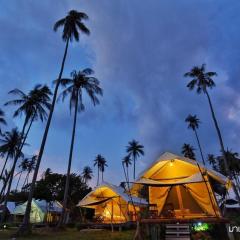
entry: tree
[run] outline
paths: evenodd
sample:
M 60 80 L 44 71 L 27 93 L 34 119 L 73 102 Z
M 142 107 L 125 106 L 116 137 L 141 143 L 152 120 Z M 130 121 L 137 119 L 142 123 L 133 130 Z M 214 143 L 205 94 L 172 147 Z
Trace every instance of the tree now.
M 50 126 L 55 105 L 59 86 L 63 71 L 67 54 L 69 42 L 73 40 L 79 41 L 79 32 L 86 34 L 90 33 L 89 29 L 88 29 L 81 20 L 88 19 L 88 16 L 82 12 L 78 12 L 72 9 L 65 18 L 61 19 L 55 23 L 54 27 L 54 31 L 57 31 L 59 27 L 63 27 L 63 31 L 62 38 L 66 44 L 64 54 L 62 61 L 61 67 L 56 85 L 55 86 L 51 107 L 47 121 L 41 144 L 37 161 L 33 176 L 31 187 L 29 194 L 28 201 L 24 217 L 23 223 L 16 235 L 20 235 L 25 232 L 29 232 L 29 221 L 31 208 L 31 204 L 34 192 L 34 189 L 37 178 L 38 172 L 40 165 L 46 142 Z
M 30 173 L 34 170 L 37 157 L 37 155 L 33 155 L 32 157 L 27 159 L 27 163 L 26 167 L 27 173 L 23 184 L 23 188 L 25 185 L 28 185 L 28 180 Z
M 2 156 L 6 156 L 4 164 L 2 168 L 0 178 L 1 178 L 5 169 L 7 163 L 9 159 L 13 159 L 16 155 L 18 149 L 19 143 L 20 145 L 21 139 L 20 134 L 17 128 L 13 128 L 10 132 L 8 131 L 6 132 L 0 140 L 0 141 L 2 144 L 0 147 L 0 152 Z M 21 153 L 21 157 L 23 155 L 22 151 Z
M 194 150 L 195 150 L 194 147 L 193 147 L 189 144 L 184 143 L 182 147 L 182 153 L 184 156 L 185 157 L 195 160 L 196 160 Z
M 6 121 L 4 117 L 5 116 L 4 112 L 0 109 L 0 124 L 3 125 L 7 125 Z M 2 131 L 0 127 L 0 135 L 2 135 Z
M 130 155 L 129 154 L 123 158 L 122 162 L 124 170 L 125 172 L 125 165 L 126 167 L 126 176 L 128 183 L 129 181 L 129 166 L 131 165 L 132 161 Z
M 13 105 L 14 106 L 18 106 L 17 110 L 14 112 L 13 117 L 16 117 L 24 115 L 25 116 L 23 125 L 22 130 L 20 136 L 21 136 L 21 140 L 18 146 L 17 152 L 11 169 L 8 184 L 7 192 L 4 199 L 4 208 L 3 217 L 5 213 L 6 206 L 11 188 L 13 178 L 15 169 L 17 162 L 30 130 L 33 122 L 39 119 L 42 121 L 46 119 L 48 114 L 47 113 L 50 108 L 50 97 L 52 93 L 49 88 L 45 84 L 44 86 L 40 85 L 36 85 L 27 95 L 22 91 L 18 89 L 15 89 L 9 92 L 9 94 L 12 94 L 18 98 L 5 103 L 5 106 Z
M 140 158 L 140 155 L 144 155 L 144 146 L 140 144 L 139 143 L 139 142 L 135 140 L 133 140 L 129 142 L 127 148 L 127 152 L 129 155 L 129 156 L 133 158 L 133 177 L 135 180 L 135 175 L 136 161 L 139 156 Z
M 205 164 L 205 162 L 201 146 L 197 131 L 197 130 L 199 127 L 200 121 L 197 117 L 196 115 L 191 115 L 189 114 L 187 118 L 185 119 L 185 122 L 189 123 L 188 124 L 188 128 L 193 130 L 195 134 L 197 141 L 201 156 L 203 163 L 204 166 Z
M 212 78 L 213 77 L 217 76 L 217 72 L 206 72 L 206 65 L 202 63 L 202 66 L 198 67 L 199 66 L 194 66 L 190 71 L 190 72 L 185 73 L 184 76 L 192 78 L 192 79 L 187 85 L 190 91 L 195 89 L 198 94 L 204 93 L 207 97 L 208 101 L 211 112 L 212 117 L 217 133 L 220 145 L 224 163 L 226 171 L 229 177 L 232 178 L 224 146 L 223 140 L 219 126 L 214 110 L 212 102 L 209 94 L 208 89 L 211 89 L 216 86 Z M 240 196 L 235 185 L 233 185 L 233 188 L 235 192 L 237 198 L 240 203 Z
M 60 227 L 64 222 L 64 212 L 67 206 L 67 202 L 69 185 L 69 179 L 71 168 L 73 152 L 74 147 L 75 135 L 77 123 L 77 115 L 79 111 L 84 111 L 85 107 L 83 102 L 83 98 L 84 94 L 88 95 L 94 106 L 100 103 L 97 95 L 102 95 L 102 90 L 99 85 L 100 83 L 96 77 L 90 76 L 94 73 L 92 69 L 87 68 L 81 71 L 74 71 L 70 74 L 72 78 L 65 78 L 61 79 L 60 84 L 64 88 L 63 92 L 58 96 L 64 101 L 67 96 L 69 96 L 70 102 L 70 113 L 74 107 L 74 117 L 73 122 L 72 135 L 70 149 L 68 164 L 67 174 L 67 178 L 63 203 L 63 215 L 61 218 L 59 225 Z
M 99 178 L 101 166 L 102 162 L 105 160 L 103 156 L 99 154 L 98 154 L 95 159 L 94 162 L 94 167 L 97 166 L 97 187 L 99 184 Z
M 91 168 L 89 166 L 85 166 L 83 169 L 82 173 L 82 177 L 84 180 L 85 185 L 89 180 L 91 180 L 93 176 L 93 172 Z
M 22 174 L 22 173 L 26 171 L 28 166 L 28 158 L 23 158 L 23 159 L 19 166 L 18 167 L 20 168 L 20 172 L 19 173 L 18 172 L 19 176 L 16 187 L 15 191 L 17 191 L 19 184 Z
M 108 167 L 107 163 L 105 162 L 107 162 L 105 158 L 103 156 L 100 161 L 100 165 L 99 170 L 102 174 L 102 183 L 104 181 L 103 177 L 103 173 L 104 173 L 106 167 Z

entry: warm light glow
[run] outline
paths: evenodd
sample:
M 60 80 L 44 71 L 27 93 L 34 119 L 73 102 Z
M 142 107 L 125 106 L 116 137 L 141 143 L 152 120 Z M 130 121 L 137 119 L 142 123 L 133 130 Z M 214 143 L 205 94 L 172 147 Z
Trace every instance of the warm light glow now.
M 172 167 L 173 165 L 174 160 L 173 159 L 171 160 L 169 165 Z

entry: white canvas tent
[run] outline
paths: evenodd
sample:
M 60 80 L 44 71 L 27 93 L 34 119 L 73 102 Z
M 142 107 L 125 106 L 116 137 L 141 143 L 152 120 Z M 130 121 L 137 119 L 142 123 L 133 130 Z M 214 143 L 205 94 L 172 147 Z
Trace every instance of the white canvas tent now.
M 157 210 L 157 216 L 162 217 L 186 218 L 211 217 L 222 217 L 210 182 L 210 178 L 229 189 L 231 183 L 226 177 L 217 172 L 207 168 L 193 160 L 167 152 L 166 152 L 146 168 L 139 176 L 132 188 L 132 192 L 136 191 L 143 185 L 149 186 L 149 203 L 155 205 Z M 172 213 L 167 216 L 169 212 Z
M 136 208 L 139 212 L 140 207 L 147 204 L 146 200 L 136 197 L 131 198 L 126 194 L 122 188 L 108 183 L 103 183 L 102 185 L 98 186 L 94 189 L 79 202 L 77 206 L 82 207 L 95 209 L 95 217 L 106 223 L 111 222 L 115 223 L 124 222 L 135 220 L 133 207 L 132 202 L 133 201 Z
M 62 210 L 62 205 L 57 201 L 50 202 L 50 203 L 44 200 L 37 200 L 33 199 L 32 201 L 30 217 L 30 222 L 33 223 L 42 223 L 46 221 L 47 222 L 52 222 L 53 220 L 53 215 L 55 214 L 60 215 Z M 13 212 L 13 214 L 17 217 L 23 217 L 25 213 L 27 202 L 24 203 L 16 206 L 16 207 Z

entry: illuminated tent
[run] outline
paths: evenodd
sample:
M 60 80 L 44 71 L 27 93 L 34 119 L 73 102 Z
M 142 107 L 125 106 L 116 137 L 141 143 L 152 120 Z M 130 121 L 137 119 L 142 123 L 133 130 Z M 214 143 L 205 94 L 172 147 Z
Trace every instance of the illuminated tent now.
M 132 204 L 133 201 L 137 212 L 140 208 L 148 203 L 143 199 L 135 197 L 130 198 L 124 191 L 122 188 L 108 183 L 103 183 L 102 185 L 98 186 L 80 201 L 77 206 L 82 207 L 91 208 L 95 209 L 95 218 L 100 221 L 106 223 L 110 222 L 115 223 L 131 221 L 135 219 L 134 208 Z
M 48 222 L 52 222 L 56 221 L 59 217 L 61 213 L 62 209 L 62 205 L 57 201 L 48 202 L 45 200 L 40 200 L 32 199 L 31 207 L 30 220 L 31 223 L 42 223 L 46 221 Z M 17 205 L 13 211 L 13 215 L 15 216 L 15 219 L 21 221 L 25 213 L 27 202 L 24 202 L 24 203 Z
M 149 166 L 139 175 L 138 179 L 133 186 L 132 192 L 137 191 L 144 185 L 148 186 L 149 190 L 149 204 L 155 207 L 155 214 L 161 218 L 181 218 L 190 219 L 194 218 L 215 217 L 219 218 L 221 215 L 215 196 L 213 189 L 213 185 L 220 185 L 224 189 L 228 189 L 230 186 L 230 182 L 226 177 L 215 171 L 208 169 L 194 160 L 179 156 L 166 152 L 156 161 Z

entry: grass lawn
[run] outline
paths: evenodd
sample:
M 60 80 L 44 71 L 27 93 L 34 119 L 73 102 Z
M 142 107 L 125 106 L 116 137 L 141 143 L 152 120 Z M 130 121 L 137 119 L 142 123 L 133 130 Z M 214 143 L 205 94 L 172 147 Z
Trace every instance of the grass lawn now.
M 65 231 L 56 232 L 51 230 L 43 229 L 36 229 L 31 236 L 23 238 L 16 238 L 20 240 L 22 239 L 45 240 L 50 240 L 54 239 L 61 240 L 77 240 L 75 239 L 83 240 L 131 240 L 133 239 L 134 231 L 124 231 L 120 232 L 118 231 L 113 232 L 105 230 L 101 231 L 79 231 L 75 229 L 69 229 Z M 11 236 L 14 232 L 14 230 L 0 230 L 0 239 L 3 240 L 12 239 Z

